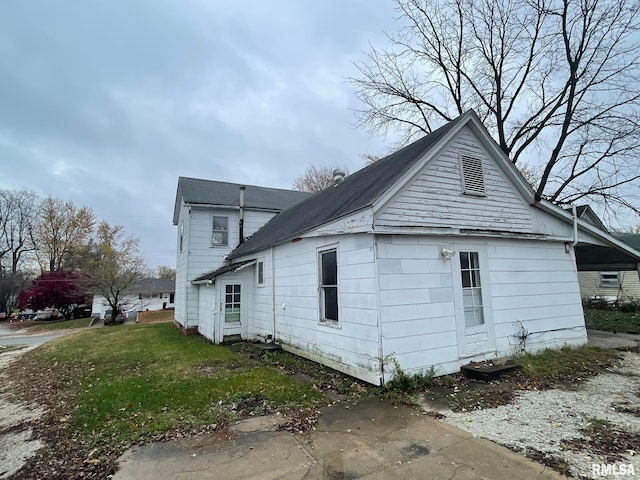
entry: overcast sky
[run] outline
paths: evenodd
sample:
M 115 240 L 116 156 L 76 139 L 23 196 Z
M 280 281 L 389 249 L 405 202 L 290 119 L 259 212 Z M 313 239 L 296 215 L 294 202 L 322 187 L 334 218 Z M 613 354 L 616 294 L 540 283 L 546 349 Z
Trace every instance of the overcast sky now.
M 384 45 L 384 32 L 397 30 L 392 0 L 330 0 L 314 2 L 295 0 L 245 0 L 241 2 L 210 0 L 110 0 L 94 1 L 4 1 L 0 7 L 0 189 L 31 188 L 43 197 L 49 195 L 91 207 L 99 218 L 124 226 L 127 232 L 140 238 L 143 254 L 151 266 L 175 265 L 176 230 L 171 222 L 178 175 L 289 189 L 308 164 L 319 166 L 345 165 L 351 172 L 363 167 L 362 153 L 385 154 L 393 141 L 373 137 L 354 127 L 357 98 L 345 78 L 356 73 L 350 61 L 362 59 L 369 43 Z

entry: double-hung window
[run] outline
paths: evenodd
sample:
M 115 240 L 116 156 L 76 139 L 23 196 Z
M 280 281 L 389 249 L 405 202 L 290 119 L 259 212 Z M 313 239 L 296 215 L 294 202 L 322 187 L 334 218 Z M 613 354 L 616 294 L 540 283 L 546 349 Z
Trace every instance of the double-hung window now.
M 212 216 L 212 246 L 224 246 L 228 245 L 228 217 L 218 216 Z
M 338 285 L 337 262 L 337 249 L 332 249 L 319 252 L 319 262 L 320 270 L 319 274 L 320 292 L 320 320 L 326 322 L 338 322 Z

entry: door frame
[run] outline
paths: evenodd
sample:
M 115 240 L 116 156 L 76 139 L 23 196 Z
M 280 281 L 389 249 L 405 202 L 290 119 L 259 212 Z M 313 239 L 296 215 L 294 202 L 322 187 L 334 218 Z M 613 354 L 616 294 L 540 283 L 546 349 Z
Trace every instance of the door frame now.
M 451 246 L 455 254 L 451 256 L 452 279 L 454 296 L 454 304 L 456 323 L 456 332 L 458 347 L 458 355 L 460 359 L 470 358 L 488 354 L 495 354 L 496 348 L 495 329 L 493 311 L 491 300 L 490 275 L 487 254 L 487 245 L 480 243 L 456 243 Z M 483 324 L 475 327 L 466 327 L 464 309 L 463 291 L 461 273 L 460 251 L 467 252 L 477 252 L 480 269 L 480 282 L 483 306 Z M 486 335 L 485 345 L 478 351 L 471 351 L 467 340 L 471 335 Z
M 225 309 L 224 309 L 226 290 L 226 285 L 240 285 L 240 323 L 239 334 L 243 340 L 247 338 L 247 285 L 244 279 L 237 278 L 233 279 L 221 279 L 217 282 L 218 290 L 216 297 L 216 307 L 214 312 L 217 316 L 214 320 L 214 329 L 215 343 L 222 343 L 225 336 Z

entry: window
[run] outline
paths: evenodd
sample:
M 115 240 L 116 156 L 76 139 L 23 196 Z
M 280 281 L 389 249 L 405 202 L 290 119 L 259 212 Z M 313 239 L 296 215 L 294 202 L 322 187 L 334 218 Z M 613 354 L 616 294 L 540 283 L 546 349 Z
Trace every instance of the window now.
M 179 232 L 179 251 L 182 252 L 183 250 L 183 245 L 184 225 L 184 220 L 180 223 Z
M 485 190 L 483 168 L 481 159 L 472 157 L 467 155 L 460 155 L 460 161 L 462 174 L 463 188 L 463 192 L 470 195 L 485 196 Z
M 170 293 L 169 296 L 169 303 L 172 304 L 174 303 L 174 299 L 175 295 L 174 293 Z
M 482 294 L 480 276 L 479 256 L 477 252 L 460 252 L 460 261 L 463 299 L 465 322 L 465 327 L 469 328 L 485 324 L 484 320 Z
M 228 217 L 212 216 L 212 245 L 215 246 L 228 245 Z
M 224 319 L 225 323 L 240 323 L 241 305 L 241 285 L 237 284 L 228 284 L 225 288 L 225 292 Z
M 620 288 L 621 284 L 620 272 L 599 272 L 599 283 L 601 288 Z
M 320 252 L 320 317 L 321 321 L 329 321 L 338 322 L 338 298 L 337 275 L 337 253 L 336 249 Z
M 264 261 L 258 261 L 257 264 L 257 284 L 260 285 L 264 285 Z

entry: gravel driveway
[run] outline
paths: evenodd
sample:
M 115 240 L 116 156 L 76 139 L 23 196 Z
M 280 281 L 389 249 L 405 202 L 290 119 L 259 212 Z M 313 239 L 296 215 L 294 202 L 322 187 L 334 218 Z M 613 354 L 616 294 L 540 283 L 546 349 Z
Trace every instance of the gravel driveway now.
M 516 400 L 511 404 L 490 409 L 456 413 L 443 410 L 445 422 L 466 430 L 476 436 L 486 438 L 534 457 L 539 452 L 568 464 L 570 473 L 577 478 L 604 478 L 592 473 L 592 464 L 613 463 L 586 447 L 578 451 L 567 450 L 567 444 L 571 444 L 573 439 L 588 437 L 581 429 L 587 427 L 592 419 L 604 420 L 635 437 L 636 442 L 640 435 L 640 353 L 624 353 L 621 364 L 610 369 L 610 373 L 597 376 L 587 381 L 578 389 L 572 390 L 518 391 Z M 618 460 L 617 464 L 633 465 L 636 476 L 623 478 L 640 478 L 640 452 L 627 451 L 624 459 Z

